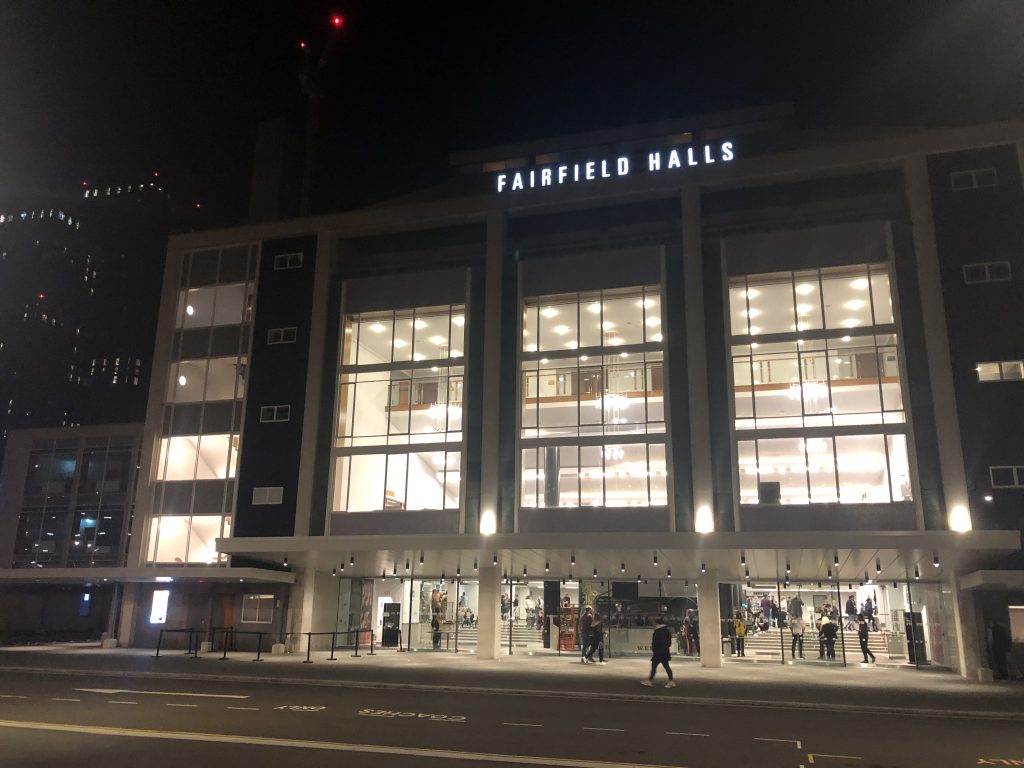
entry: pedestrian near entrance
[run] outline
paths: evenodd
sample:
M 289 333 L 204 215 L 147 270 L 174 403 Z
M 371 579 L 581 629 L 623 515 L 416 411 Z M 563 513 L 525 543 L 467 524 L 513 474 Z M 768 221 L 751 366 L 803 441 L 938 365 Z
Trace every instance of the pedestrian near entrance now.
M 586 606 L 583 615 L 580 620 L 580 639 L 581 661 L 584 664 L 588 663 L 588 653 L 590 646 L 593 622 L 594 618 L 591 606 Z
M 737 656 L 745 657 L 745 639 L 747 632 L 746 622 L 742 612 L 737 611 L 734 621 L 734 628 L 736 640 L 736 646 Z
M 441 646 L 441 619 L 439 613 L 435 613 L 432 618 L 431 624 L 432 634 L 432 646 L 434 650 L 439 650 Z
M 858 612 L 854 596 L 851 594 L 846 602 L 845 611 L 847 617 L 847 621 L 845 627 L 848 630 L 853 629 Z
M 803 619 L 803 602 L 799 593 L 788 602 L 788 612 L 791 617 L 795 619 Z
M 824 646 L 825 658 L 828 660 L 836 660 L 835 649 L 835 644 L 838 634 L 838 629 L 837 624 L 829 619 L 824 618 L 821 625 L 820 632 L 820 636 Z
M 652 651 L 650 675 L 647 679 L 640 682 L 647 687 L 653 686 L 653 680 L 659 665 L 663 666 L 668 676 L 668 681 L 665 685 L 666 689 L 676 687 L 672 670 L 670 666 L 672 635 L 666 624 L 662 622 L 657 625 L 652 634 L 651 647 Z
M 863 656 L 863 663 L 868 663 L 869 655 L 871 663 L 875 663 L 876 657 L 868 646 L 869 629 L 864 613 L 857 616 L 857 627 L 860 646 Z
M 797 658 L 799 651 L 799 658 L 805 658 L 803 645 L 804 639 L 804 624 L 802 618 L 792 618 L 790 621 L 790 628 L 792 635 L 792 641 L 791 654 L 793 658 Z
M 593 656 L 596 650 L 598 654 L 598 663 L 605 664 L 604 655 L 604 636 L 603 621 L 601 617 L 595 614 L 591 625 L 591 636 L 590 643 L 586 657 L 586 662 L 593 664 L 594 660 Z

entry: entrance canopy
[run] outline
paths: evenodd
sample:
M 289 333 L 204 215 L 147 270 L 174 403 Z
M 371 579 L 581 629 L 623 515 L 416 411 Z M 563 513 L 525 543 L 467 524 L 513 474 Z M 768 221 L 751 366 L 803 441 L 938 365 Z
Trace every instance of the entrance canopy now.
M 280 566 L 307 568 L 352 577 L 406 576 L 410 573 L 469 577 L 477 566 L 497 565 L 510 576 L 563 578 L 610 578 L 694 578 L 704 570 L 716 570 L 720 581 L 742 581 L 748 578 L 811 581 L 846 581 L 941 580 L 952 572 L 981 567 L 993 557 L 1016 551 L 1020 533 L 1013 531 L 976 531 L 964 533 L 935 532 L 873 532 L 611 534 L 603 533 L 455 535 L 295 537 L 217 539 L 217 551 Z

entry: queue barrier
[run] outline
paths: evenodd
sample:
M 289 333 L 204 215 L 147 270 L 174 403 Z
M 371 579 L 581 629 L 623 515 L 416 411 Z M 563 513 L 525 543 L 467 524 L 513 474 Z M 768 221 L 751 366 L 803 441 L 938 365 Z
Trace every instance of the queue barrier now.
M 221 642 L 221 655 L 219 660 L 229 660 L 228 651 L 237 652 L 236 639 L 241 636 L 256 636 L 255 658 L 251 661 L 263 661 L 262 654 L 263 639 L 267 636 L 275 636 L 274 632 L 237 630 L 232 626 L 218 626 L 202 629 L 193 628 L 173 629 L 160 629 L 155 656 L 159 658 L 163 649 L 165 635 L 186 634 L 188 639 L 186 655 L 194 659 L 199 658 L 202 636 L 208 638 L 211 649 L 215 648 L 219 635 Z M 326 660 L 337 660 L 335 653 L 339 636 L 354 635 L 354 650 L 353 657 L 360 657 L 360 635 L 369 635 L 369 655 L 375 655 L 376 636 L 373 630 L 364 628 L 354 630 L 322 632 L 290 633 L 281 634 L 279 640 L 283 642 L 289 636 L 305 636 L 307 648 L 306 658 L 303 663 L 313 663 L 311 656 L 313 637 L 324 636 L 331 636 L 331 654 Z

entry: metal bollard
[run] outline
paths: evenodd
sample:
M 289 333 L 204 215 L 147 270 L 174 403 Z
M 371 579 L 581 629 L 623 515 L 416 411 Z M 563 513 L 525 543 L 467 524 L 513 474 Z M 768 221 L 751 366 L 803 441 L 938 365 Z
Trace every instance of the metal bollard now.
M 156 649 L 155 658 L 159 658 L 160 654 L 164 630 L 159 630 L 158 643 Z
M 369 655 L 375 655 L 374 651 L 375 639 L 375 631 L 370 632 L 371 636 L 370 649 Z
M 263 632 L 257 632 L 258 639 L 257 642 L 257 653 L 256 658 L 252 661 L 262 661 L 261 654 L 262 646 L 262 642 Z
M 360 631 L 356 629 L 355 633 L 355 651 L 353 655 L 355 657 L 359 657 L 359 645 Z
M 312 663 L 311 656 L 311 644 L 312 632 L 307 633 L 307 654 L 306 658 L 302 663 L 306 664 Z
M 332 632 L 331 653 L 327 660 L 336 660 L 335 655 L 335 649 L 336 643 L 337 631 Z
M 228 660 L 229 636 L 230 629 L 225 629 L 223 639 L 223 654 L 220 660 Z

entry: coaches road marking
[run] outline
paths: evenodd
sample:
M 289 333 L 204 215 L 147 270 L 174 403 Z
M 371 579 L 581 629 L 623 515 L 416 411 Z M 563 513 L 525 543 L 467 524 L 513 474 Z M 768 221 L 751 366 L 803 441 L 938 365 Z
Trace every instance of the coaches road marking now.
M 453 760 L 481 763 L 541 766 L 552 766 L 556 768 L 671 768 L 663 764 L 639 763 L 615 763 L 582 759 L 490 753 L 322 741 L 308 741 L 292 739 L 196 732 L 180 732 L 24 721 L 0 720 L 0 728 L 72 733 L 149 739 L 227 744 L 242 744 L 327 751 Z

